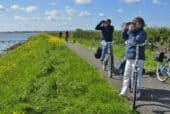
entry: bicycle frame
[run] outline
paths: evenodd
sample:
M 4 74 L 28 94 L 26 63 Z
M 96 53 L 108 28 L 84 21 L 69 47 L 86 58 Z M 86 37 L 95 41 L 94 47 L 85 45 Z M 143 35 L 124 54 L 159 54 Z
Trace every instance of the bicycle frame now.
M 107 48 L 107 52 L 105 56 L 104 61 L 107 61 L 108 57 L 108 55 L 111 56 L 113 56 L 111 51 L 113 50 L 111 49 L 113 44 L 113 42 L 106 42 Z
M 134 87 L 133 90 L 134 97 L 133 102 L 133 107 L 132 105 L 133 111 L 136 107 L 136 94 L 138 90 L 137 89 L 137 85 L 138 73 L 139 67 L 138 66 L 138 62 L 139 56 L 138 58 L 139 51 L 139 47 L 137 44 L 136 49 L 136 57 L 134 66 L 134 70 L 132 76 L 133 79 L 132 84 L 133 82 L 132 86 Z
M 108 66 L 108 68 L 109 76 L 112 77 L 113 61 L 113 59 L 112 48 L 111 50 L 113 43 L 114 42 L 106 42 L 107 44 L 106 43 L 107 47 L 107 52 L 104 59 L 103 69 L 106 70 L 106 66 Z
M 112 47 L 113 42 L 107 42 L 107 54 L 111 55 L 113 53 L 111 51 L 113 50 L 111 49 Z
M 136 106 L 136 93 L 138 92 L 137 87 L 138 72 L 140 69 L 138 65 L 139 55 L 139 47 L 141 46 L 145 46 L 146 45 L 146 41 L 142 44 L 137 44 L 136 47 L 136 54 L 134 68 L 132 75 L 133 81 L 132 80 L 133 92 L 133 96 L 134 96 L 133 100 L 132 109 L 135 110 Z

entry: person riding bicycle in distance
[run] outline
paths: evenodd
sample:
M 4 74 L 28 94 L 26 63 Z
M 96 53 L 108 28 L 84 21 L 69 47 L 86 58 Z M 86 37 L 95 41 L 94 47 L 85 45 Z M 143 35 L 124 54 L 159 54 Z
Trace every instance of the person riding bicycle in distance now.
M 111 25 L 111 19 L 105 19 L 107 20 L 102 20 L 96 27 L 95 29 L 97 30 L 101 30 L 102 34 L 102 52 L 101 61 L 103 62 L 104 59 L 107 52 L 107 42 L 112 42 L 113 40 L 114 27 L 115 26 Z M 113 56 L 113 50 L 111 45 L 111 52 Z M 113 61 L 113 67 L 114 65 L 114 59 Z
M 143 28 L 144 28 L 145 24 L 144 19 L 140 17 L 137 17 L 133 19 L 133 20 L 130 24 L 126 24 L 124 25 L 124 29 L 122 33 L 122 38 L 127 41 L 126 48 L 126 64 L 125 68 L 124 75 L 123 83 L 120 95 L 123 96 L 127 97 L 128 96 L 128 92 L 130 81 L 131 77 L 132 79 L 132 75 L 134 68 L 135 61 L 136 55 L 136 45 L 139 44 L 145 43 L 147 35 Z M 140 90 L 138 91 L 137 92 L 136 97 L 138 100 L 141 96 L 141 91 L 140 91 L 142 87 L 142 71 L 144 66 L 145 56 L 145 46 L 140 46 L 139 49 L 138 62 L 137 64 L 139 68 L 137 75 L 138 73 L 137 84 L 137 90 Z

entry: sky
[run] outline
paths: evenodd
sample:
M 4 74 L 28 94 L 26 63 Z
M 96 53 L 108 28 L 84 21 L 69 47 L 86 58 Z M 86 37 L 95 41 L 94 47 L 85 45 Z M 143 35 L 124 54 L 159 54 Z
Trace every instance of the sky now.
M 115 29 L 120 30 L 123 22 L 127 22 L 132 20 L 133 18 L 138 16 L 143 17 L 147 25 L 151 27 L 170 27 L 170 0 L 0 0 L 0 31 L 35 31 L 33 30 L 42 31 L 73 30 L 80 28 L 86 30 L 94 30 L 95 26 L 102 20 L 108 18 L 112 19 L 112 25 L 114 25 Z

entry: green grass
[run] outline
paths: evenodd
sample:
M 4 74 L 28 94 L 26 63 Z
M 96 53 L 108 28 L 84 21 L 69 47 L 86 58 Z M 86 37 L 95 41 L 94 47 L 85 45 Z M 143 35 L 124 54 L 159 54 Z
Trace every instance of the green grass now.
M 147 72 L 155 72 L 156 68 L 156 64 L 157 64 L 155 60 L 154 61 L 155 52 L 150 50 L 150 49 L 147 48 L 145 52 L 146 58 L 145 64 L 145 68 Z M 93 50 L 94 51 L 100 46 L 101 48 L 100 42 L 99 40 L 95 41 L 94 39 L 88 40 L 90 39 L 83 39 L 79 40 L 74 38 L 70 38 L 70 42 L 73 42 L 73 40 L 76 40 L 76 43 L 84 46 L 88 48 Z M 119 45 L 121 44 L 117 45 L 119 44 L 114 44 L 113 48 L 114 50 L 114 54 L 116 61 L 120 61 L 125 55 L 125 45 L 123 44 Z
M 48 35 L 41 34 L 31 38 L 28 42 L 18 47 L 14 50 L 0 58 L 0 110 L 0 114 L 12 114 L 13 112 L 17 112 L 17 114 L 21 114 L 23 112 L 26 114 L 131 114 L 130 106 L 125 99 L 118 96 L 117 90 L 112 87 L 101 74 L 97 72 L 95 68 L 88 64 L 82 59 L 74 53 L 64 46 L 57 46 L 54 44 L 48 42 Z

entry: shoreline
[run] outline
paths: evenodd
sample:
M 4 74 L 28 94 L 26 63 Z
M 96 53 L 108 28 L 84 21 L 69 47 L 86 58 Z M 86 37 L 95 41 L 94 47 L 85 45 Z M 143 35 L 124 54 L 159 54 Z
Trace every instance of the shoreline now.
M 25 42 L 21 42 L 13 45 L 9 47 L 4 50 L 0 50 L 3 52 L 1 54 L 0 52 L 0 57 L 1 57 L 6 54 L 15 49 L 19 46 L 25 43 L 26 42 L 27 42 L 26 40 Z

